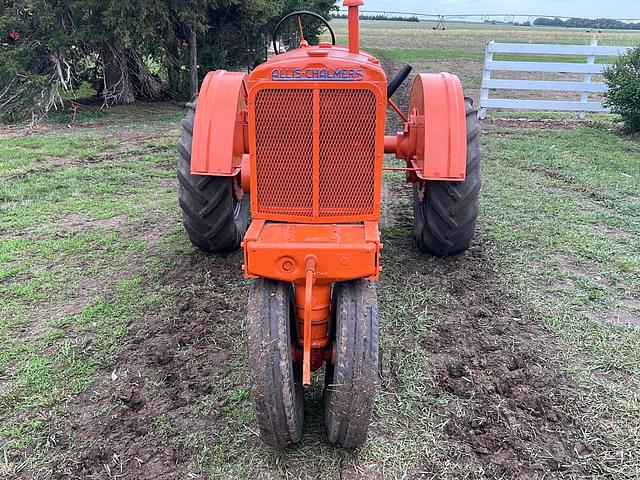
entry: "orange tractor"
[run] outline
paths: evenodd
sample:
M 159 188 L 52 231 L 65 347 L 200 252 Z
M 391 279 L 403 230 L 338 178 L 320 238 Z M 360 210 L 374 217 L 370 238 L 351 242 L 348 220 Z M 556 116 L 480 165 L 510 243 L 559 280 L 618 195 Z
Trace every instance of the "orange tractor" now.
M 363 0 L 344 0 L 348 9 L 349 47 L 336 46 L 332 30 L 322 18 L 334 41 L 311 46 L 304 38 L 301 18 L 314 13 L 295 12 L 284 19 L 297 18 L 300 29 L 297 48 L 282 53 L 274 32 L 274 56 L 248 74 L 223 71 L 208 72 L 197 100 L 190 105 L 179 144 L 179 197 L 185 228 L 192 243 L 207 253 L 244 249 L 243 274 L 254 282 L 249 296 L 247 331 L 253 399 L 261 438 L 271 446 L 287 446 L 302 438 L 304 390 L 311 385 L 311 372 L 325 366 L 324 413 L 328 441 L 347 448 L 361 445 L 366 438 L 379 376 L 378 310 L 375 286 L 381 272 L 380 208 L 385 153 L 406 161 L 406 178 L 414 187 L 415 236 L 419 250 L 437 255 L 459 254 L 470 245 L 475 229 L 480 185 L 480 149 L 475 111 L 469 99 L 465 99 L 459 79 L 449 73 L 416 75 L 406 115 L 390 98 L 409 74 L 407 66 L 390 82 L 377 59 L 359 49 L 359 9 Z M 384 136 L 388 105 L 404 119 L 404 130 L 392 136 Z

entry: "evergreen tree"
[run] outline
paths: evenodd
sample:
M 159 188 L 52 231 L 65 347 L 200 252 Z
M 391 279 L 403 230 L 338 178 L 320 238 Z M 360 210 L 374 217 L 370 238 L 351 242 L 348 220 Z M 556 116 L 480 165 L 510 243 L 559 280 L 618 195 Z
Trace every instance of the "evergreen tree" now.
M 284 13 L 294 10 L 312 10 L 327 16 L 334 5 L 334 0 L 135 0 L 6 0 L 0 4 L 0 116 L 11 121 L 31 113 L 36 120 L 61 103 L 63 96 L 68 96 L 84 81 L 90 81 L 106 104 L 130 103 L 140 98 L 153 99 L 166 95 L 187 97 L 195 80 L 193 73 L 200 78 L 209 70 L 221 68 L 232 69 L 251 68 L 264 59 L 265 43 L 273 26 Z M 196 41 L 200 68 L 195 67 Z

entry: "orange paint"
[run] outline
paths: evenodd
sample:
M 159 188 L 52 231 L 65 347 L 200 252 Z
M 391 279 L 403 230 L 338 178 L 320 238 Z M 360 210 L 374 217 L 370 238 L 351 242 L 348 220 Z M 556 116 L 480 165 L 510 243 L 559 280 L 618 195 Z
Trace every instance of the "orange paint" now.
M 419 74 L 415 79 L 410 102 L 409 110 L 417 130 L 415 152 L 415 166 L 421 169 L 420 179 L 436 180 L 464 181 L 466 172 L 466 119 L 464 101 L 461 84 L 457 76 L 445 73 L 438 74 Z
M 252 225 L 245 238 L 245 274 L 250 278 L 265 277 L 294 283 L 297 300 L 297 314 L 302 343 L 303 384 L 308 385 L 311 371 L 319 368 L 330 353 L 328 332 L 331 289 L 333 282 L 363 278 L 378 279 L 380 271 L 380 240 L 377 223 L 380 217 L 387 78 L 378 61 L 365 53 L 353 53 L 343 47 L 320 46 L 299 49 L 277 56 L 254 70 L 247 80 Z M 311 284 L 306 260 L 309 255 L 314 255 L 313 280 Z
M 303 384 L 307 386 L 305 379 L 310 380 L 310 372 L 321 367 L 325 358 L 325 349 L 329 344 L 329 338 L 328 333 L 329 329 L 331 296 L 331 283 L 316 279 L 312 268 L 308 273 L 304 283 L 299 283 L 295 285 L 297 319 L 299 331 L 303 333 L 302 345 L 303 349 Z M 311 286 L 306 285 L 311 276 Z
M 250 156 L 247 154 L 243 154 L 241 162 L 241 185 L 244 193 L 250 193 Z
M 311 384 L 311 371 L 321 367 L 325 356 L 325 348 L 329 343 L 328 333 L 329 329 L 331 294 L 331 283 L 315 278 L 316 259 L 315 255 L 308 255 L 305 262 L 305 283 L 297 283 L 295 287 L 297 320 L 299 332 L 303 332 L 301 341 L 303 348 L 303 385 L 306 389 Z
M 301 344 L 294 350 L 294 359 L 303 363 L 303 385 L 310 385 L 311 372 L 333 357 L 329 336 L 332 283 L 365 278 L 377 281 L 381 272 L 380 257 L 382 247 L 377 223 L 380 217 L 383 162 L 385 152 L 407 161 L 407 181 L 430 180 L 464 180 L 466 161 L 466 117 L 461 85 L 457 77 L 447 74 L 430 75 L 420 74 L 415 79 L 407 115 L 387 99 L 387 78 L 378 60 L 360 50 L 358 16 L 363 0 L 344 0 L 349 10 L 349 48 L 324 43 L 314 47 L 302 42 L 301 48 L 271 58 L 248 75 L 221 71 L 209 73 L 204 81 L 196 113 L 192 155 L 192 173 L 225 176 L 237 175 L 241 190 L 250 194 L 252 221 L 243 240 L 245 277 L 264 277 L 293 284 L 295 288 L 297 321 Z M 404 130 L 393 136 L 384 136 L 388 103 L 405 121 Z
M 323 45 L 298 49 L 275 57 L 256 68 L 248 78 L 248 112 L 251 182 L 252 199 L 251 204 L 252 218 L 303 223 L 341 223 L 379 219 L 386 102 L 386 75 L 378 63 L 365 53 L 351 54 L 346 48 Z
M 345 0 L 342 6 L 348 7 L 348 20 L 349 42 L 349 51 L 355 54 L 359 53 L 360 48 L 359 27 L 359 7 L 364 5 L 364 0 Z
M 243 243 L 245 256 L 244 265 L 245 275 L 250 278 L 265 277 L 295 284 L 297 321 L 302 343 L 303 383 L 306 388 L 310 383 L 310 372 L 321 367 L 330 350 L 328 332 L 331 315 L 330 308 L 332 283 L 339 281 L 345 281 L 360 278 L 378 279 L 380 272 L 380 254 L 382 247 L 377 222 L 367 222 L 360 224 L 315 225 L 286 223 L 273 223 L 255 219 L 248 230 Z
M 407 160 L 407 167 L 416 173 L 419 179 L 428 180 L 464 181 L 466 174 L 467 143 L 466 138 L 466 117 L 462 87 L 459 78 L 446 72 L 438 74 L 418 74 L 415 78 L 409 105 L 409 115 L 403 132 L 399 132 L 396 136 L 384 136 L 384 152 L 395 154 L 397 158 Z
M 243 154 L 245 153 L 246 112 L 246 88 L 244 84 L 247 74 L 220 70 L 208 73 L 203 82 L 198 100 L 194 124 L 191 158 L 191 170 L 193 174 L 222 176 L 234 176 L 239 173 Z
M 245 273 L 248 278 L 264 277 L 299 284 L 306 278 L 306 257 L 312 253 L 316 259 L 315 268 L 315 279 L 330 283 L 364 278 L 378 280 L 379 274 L 381 243 L 377 222 L 366 222 L 362 224 L 313 225 L 286 223 L 273 223 L 262 220 L 253 220 L 244 238 L 244 251 Z

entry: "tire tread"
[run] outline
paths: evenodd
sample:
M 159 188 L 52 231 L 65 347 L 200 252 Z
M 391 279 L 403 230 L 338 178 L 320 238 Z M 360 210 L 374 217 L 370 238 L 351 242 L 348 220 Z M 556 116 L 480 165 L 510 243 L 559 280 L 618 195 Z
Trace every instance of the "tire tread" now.
M 252 398 L 261 439 L 268 445 L 275 447 L 285 447 L 298 442 L 302 438 L 303 426 L 303 392 L 300 372 L 292 364 L 292 352 L 291 323 L 293 315 L 292 292 L 291 285 L 266 279 L 258 279 L 253 284 L 249 298 L 247 331 L 249 346 L 249 360 L 252 383 Z
M 193 137 L 196 103 L 189 103 L 187 115 L 182 122 L 182 133 L 177 145 L 178 157 L 177 177 L 179 186 L 178 193 L 184 227 L 192 244 L 204 252 L 209 253 L 233 251 L 239 248 L 241 239 L 249 225 L 248 197 L 243 197 L 239 218 L 235 218 L 232 180 L 227 177 L 205 176 L 191 174 L 191 149 Z
M 466 178 L 464 182 L 427 181 L 424 202 L 419 201 L 416 184 L 414 187 L 414 234 L 418 248 L 423 252 L 439 256 L 445 256 L 458 254 L 469 248 L 475 233 L 476 221 L 479 211 L 479 198 L 482 180 L 480 167 L 482 155 L 479 139 L 480 129 L 477 119 L 477 112 L 470 99 L 465 97 L 467 137 L 467 157 Z
M 361 279 L 337 284 L 334 288 L 334 301 L 336 356 L 334 365 L 327 365 L 325 384 L 325 426 L 329 442 L 339 445 L 344 448 L 353 448 L 361 445 L 366 441 L 378 379 L 379 346 L 378 341 L 378 315 L 375 289 L 370 286 L 368 281 Z

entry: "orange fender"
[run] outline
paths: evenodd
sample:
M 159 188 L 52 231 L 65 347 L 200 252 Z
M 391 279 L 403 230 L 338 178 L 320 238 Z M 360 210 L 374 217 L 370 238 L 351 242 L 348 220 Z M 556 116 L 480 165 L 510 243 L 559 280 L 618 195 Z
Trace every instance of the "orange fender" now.
M 409 106 L 409 120 L 402 139 L 398 139 L 405 158 L 409 160 L 416 169 L 417 176 L 423 180 L 464 181 L 466 174 L 466 159 L 467 153 L 465 105 L 462 87 L 458 76 L 446 73 L 438 74 L 418 74 L 414 81 Z
M 207 73 L 202 85 L 198 100 L 195 117 L 192 147 L 191 173 L 200 175 L 233 176 L 239 173 L 243 154 L 248 153 L 246 91 L 245 80 L 247 74 L 220 70 Z

